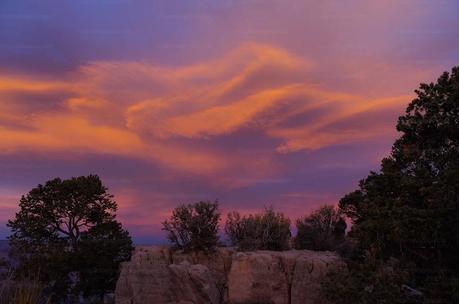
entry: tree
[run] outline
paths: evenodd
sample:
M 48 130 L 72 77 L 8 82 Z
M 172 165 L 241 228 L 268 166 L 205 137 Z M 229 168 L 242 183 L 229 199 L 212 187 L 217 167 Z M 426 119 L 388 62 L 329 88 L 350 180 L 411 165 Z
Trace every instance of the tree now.
M 429 289 L 425 286 L 435 278 L 439 278 L 436 284 L 446 286 L 445 281 L 457 280 L 459 273 L 459 235 L 455 232 L 459 230 L 459 67 L 454 67 L 451 74 L 444 72 L 436 83 L 422 84 L 416 92 L 417 96 L 409 105 L 404 116 L 399 117 L 397 130 L 402 133 L 393 146 L 390 156 L 382 160 L 380 172 L 371 172 L 369 176 L 360 182 L 359 189 L 345 196 L 340 202 L 340 209 L 351 218 L 354 224 L 351 233 L 358 241 L 367 258 L 386 259 L 393 257 L 415 264 L 414 276 L 417 285 L 424 287 L 433 300 L 452 301 L 452 296 L 459 300 L 459 293 L 456 288 L 455 294 L 443 289 L 440 295 L 434 295 L 438 287 Z M 449 293 L 449 298 L 443 298 Z
M 218 234 L 220 215 L 218 211 L 218 201 L 213 202 L 205 201 L 179 206 L 173 210 L 172 215 L 168 220 L 164 221 L 162 230 L 167 231 L 167 237 L 174 246 L 175 249 L 180 249 L 186 251 L 211 251 L 217 246 L 219 239 Z
M 78 252 L 77 259 L 79 267 L 79 273 L 80 281 L 78 285 L 78 291 L 82 291 L 85 296 L 97 295 L 102 297 L 105 291 L 111 291 L 115 290 L 119 269 L 119 264 L 130 259 L 133 248 L 131 239 L 128 232 L 122 228 L 121 224 L 115 221 L 109 221 L 99 225 L 92 227 L 86 232 L 82 233 L 81 241 Z
M 13 232 L 9 238 L 13 258 L 17 260 L 19 265 L 18 270 L 19 274 L 26 274 L 30 272 L 40 273 L 40 279 L 45 282 L 53 282 L 52 291 L 58 296 L 63 296 L 70 291 L 70 273 L 78 273 L 83 280 L 81 256 L 92 253 L 96 249 L 85 247 L 85 243 L 98 241 L 97 250 L 101 251 L 105 248 L 116 251 L 110 253 L 106 252 L 104 257 L 113 256 L 112 265 L 113 271 L 109 280 L 113 280 L 113 276 L 117 274 L 119 262 L 130 257 L 125 253 L 131 249 L 131 241 L 127 232 L 122 229 L 120 224 L 115 221 L 117 205 L 97 175 L 90 175 L 63 180 L 57 178 L 39 185 L 21 198 L 19 205 L 20 209 L 14 219 L 8 221 L 8 225 Z M 101 259 L 91 263 L 95 271 L 105 262 Z M 108 245 L 112 240 L 115 235 L 120 246 L 113 248 Z M 77 281 L 75 289 L 79 288 Z M 103 239 L 102 234 L 108 237 Z
M 294 243 L 296 249 L 302 249 L 317 250 L 321 251 L 326 250 L 335 250 L 344 241 L 345 231 L 347 226 L 345 220 L 340 211 L 333 206 L 327 205 L 320 208 L 309 215 L 297 220 L 296 222 L 297 232 Z
M 239 250 L 254 250 L 262 248 L 261 225 L 260 216 L 255 215 L 242 216 L 237 212 L 233 211 L 227 215 L 227 219 L 225 225 L 225 232 L 228 238 L 230 245 L 238 247 Z
M 273 208 L 267 208 L 260 214 L 242 216 L 237 212 L 229 213 L 227 219 L 225 226 L 225 231 L 232 246 L 237 246 L 239 250 L 285 250 L 289 248 L 289 242 L 291 237 L 290 224 L 290 220 L 281 213 L 273 211 Z

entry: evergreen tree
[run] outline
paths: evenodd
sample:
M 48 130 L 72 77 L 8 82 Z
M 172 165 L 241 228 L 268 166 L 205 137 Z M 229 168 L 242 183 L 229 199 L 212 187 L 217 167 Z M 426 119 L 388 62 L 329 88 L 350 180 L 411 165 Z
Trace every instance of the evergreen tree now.
M 432 297 L 448 301 L 459 295 L 459 287 L 450 285 L 459 275 L 459 236 L 457 232 L 459 228 L 459 67 L 454 67 L 451 73 L 445 72 L 436 83 L 422 84 L 416 92 L 417 96 L 409 105 L 404 116 L 399 117 L 397 130 L 403 134 L 394 144 L 390 156 L 382 160 L 380 172 L 371 172 L 369 176 L 360 182 L 359 189 L 345 196 L 340 202 L 340 209 L 353 220 L 351 235 L 357 239 L 366 258 L 386 260 L 393 257 L 414 265 L 414 281 Z M 440 288 L 442 295 L 435 294 Z

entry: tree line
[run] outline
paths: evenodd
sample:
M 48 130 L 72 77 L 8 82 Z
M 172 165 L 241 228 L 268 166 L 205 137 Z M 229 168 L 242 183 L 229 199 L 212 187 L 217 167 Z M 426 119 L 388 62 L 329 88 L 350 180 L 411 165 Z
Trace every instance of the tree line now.
M 244 251 L 251 250 L 272 250 L 279 251 L 292 249 L 327 250 L 336 250 L 343 244 L 347 225 L 343 216 L 337 208 L 331 205 L 326 205 L 296 221 L 297 235 L 292 238 L 291 227 L 291 220 L 282 213 L 275 211 L 272 207 L 268 208 L 257 214 L 242 215 L 235 211 L 228 213 L 224 229 L 226 236 L 226 242 L 219 239 L 219 225 L 221 218 L 218 201 L 213 202 L 207 201 L 201 201 L 196 203 L 184 204 L 174 209 L 170 218 L 163 222 L 163 230 L 167 232 L 167 238 L 172 243 L 173 248 L 187 251 L 199 251 L 212 252 L 216 247 L 228 245 Z

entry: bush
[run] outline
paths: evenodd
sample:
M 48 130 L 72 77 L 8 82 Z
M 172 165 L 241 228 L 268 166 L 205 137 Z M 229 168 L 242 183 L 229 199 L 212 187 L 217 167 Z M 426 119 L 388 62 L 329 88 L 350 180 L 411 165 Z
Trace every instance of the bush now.
M 345 221 L 342 215 L 334 206 L 326 205 L 313 212 L 313 213 L 303 218 L 296 221 L 297 235 L 295 238 L 294 243 L 296 249 L 305 249 L 321 251 L 328 250 L 336 250 L 343 244 L 345 235 L 346 225 Z
M 334 304 L 362 304 L 385 303 L 421 303 L 420 293 L 417 291 L 408 287 L 408 272 L 400 268 L 398 261 L 394 260 L 386 262 L 371 263 L 367 261 L 360 263 L 352 262 L 348 263 L 348 269 L 343 268 L 331 270 L 322 282 L 320 291 L 323 298 Z
M 242 216 L 237 212 L 229 213 L 225 226 L 225 231 L 229 239 L 231 245 L 237 246 L 239 250 L 275 250 L 279 251 L 289 249 L 289 242 L 291 237 L 290 226 L 290 220 L 281 213 L 275 212 L 272 208 L 268 208 L 261 214 Z
M 218 202 L 200 201 L 200 202 L 180 206 L 174 209 L 172 215 L 169 220 L 164 221 L 162 230 L 166 231 L 168 240 L 174 245 L 174 249 L 181 249 L 185 251 L 212 251 L 218 244 L 219 239 L 218 235 L 220 215 L 218 211 Z

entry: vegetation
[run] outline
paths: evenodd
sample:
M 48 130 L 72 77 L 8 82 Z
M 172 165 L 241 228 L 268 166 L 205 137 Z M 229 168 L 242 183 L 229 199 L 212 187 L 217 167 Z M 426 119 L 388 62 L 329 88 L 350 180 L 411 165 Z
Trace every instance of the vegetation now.
M 105 291 L 114 289 L 119 263 L 129 259 L 132 248 L 132 243 L 129 235 L 115 219 L 116 215 L 117 205 L 97 175 L 90 175 L 64 180 L 57 178 L 49 181 L 44 185 L 39 185 L 21 198 L 19 205 L 20 209 L 15 218 L 9 221 L 8 226 L 12 229 L 12 234 L 9 238 L 12 258 L 17 261 L 17 278 L 26 277 L 31 273 L 40 273 L 39 280 L 50 285 L 46 287 L 52 294 L 55 299 L 64 298 L 70 293 L 78 293 L 83 291 L 85 295 L 102 295 Z M 95 279 L 98 283 L 94 284 Z
M 285 250 L 289 248 L 289 242 L 291 237 L 290 226 L 290 220 L 281 213 L 275 212 L 272 208 L 268 208 L 261 214 L 242 216 L 236 212 L 229 213 L 225 227 L 225 231 L 228 236 L 231 245 L 236 246 L 241 250 Z
M 167 232 L 167 237 L 174 246 L 175 249 L 180 249 L 186 251 L 212 251 L 218 244 L 219 239 L 218 234 L 220 215 L 218 211 L 218 201 L 213 202 L 205 201 L 185 205 L 181 205 L 173 210 L 172 215 L 169 220 L 163 221 L 163 230 Z
M 386 262 L 379 261 L 376 263 L 364 262 L 366 263 L 348 262 L 348 269 L 335 269 L 330 272 L 322 283 L 323 296 L 332 303 L 339 304 L 361 303 L 362 304 L 385 303 L 396 303 L 400 304 L 405 303 L 418 303 L 420 297 L 419 293 L 410 295 L 407 291 L 408 287 L 406 283 L 409 277 L 408 272 L 401 268 L 396 260 L 390 260 Z
M 49 299 L 46 298 L 43 291 L 44 285 L 35 278 L 25 278 L 21 280 L 13 280 L 10 276 L 4 280 L 0 281 L 0 304 L 35 304 L 42 303 L 44 304 L 49 303 Z
M 399 259 L 399 271 L 406 271 L 408 275 L 405 282 L 424 294 L 424 301 L 432 303 L 459 303 L 459 238 L 456 232 L 459 228 L 459 67 L 455 67 L 450 74 L 445 72 L 436 83 L 422 84 L 416 92 L 417 96 L 409 105 L 404 116 L 398 119 L 397 130 L 403 134 L 394 144 L 390 155 L 382 161 L 380 172 L 371 172 L 369 176 L 360 182 L 359 189 L 345 196 L 340 202 L 340 209 L 354 221 L 350 235 L 357 240 L 361 255 L 360 264 L 364 265 L 374 261 L 382 263 L 391 259 Z M 347 290 L 337 288 L 326 293 L 333 293 L 338 297 L 350 299 L 348 286 Z M 355 301 L 350 300 L 345 303 L 366 303 L 361 296 Z M 375 268 L 370 272 L 373 276 L 360 272 L 365 277 L 370 278 L 377 274 Z M 343 279 L 338 277 L 334 282 L 338 285 Z
M 119 273 L 119 264 L 130 259 L 133 248 L 131 239 L 128 232 L 124 230 L 119 222 L 114 221 L 110 221 L 91 228 L 86 233 L 82 235 L 77 262 L 80 281 L 77 287 L 77 291 L 83 293 L 84 297 L 97 296 L 102 297 L 106 291 L 113 291 L 116 285 Z
M 320 208 L 309 215 L 297 220 L 296 222 L 297 234 L 294 240 L 295 249 L 305 249 L 322 251 L 327 250 L 335 250 L 344 242 L 345 232 L 347 226 L 344 218 L 338 209 L 331 205 L 327 205 Z

